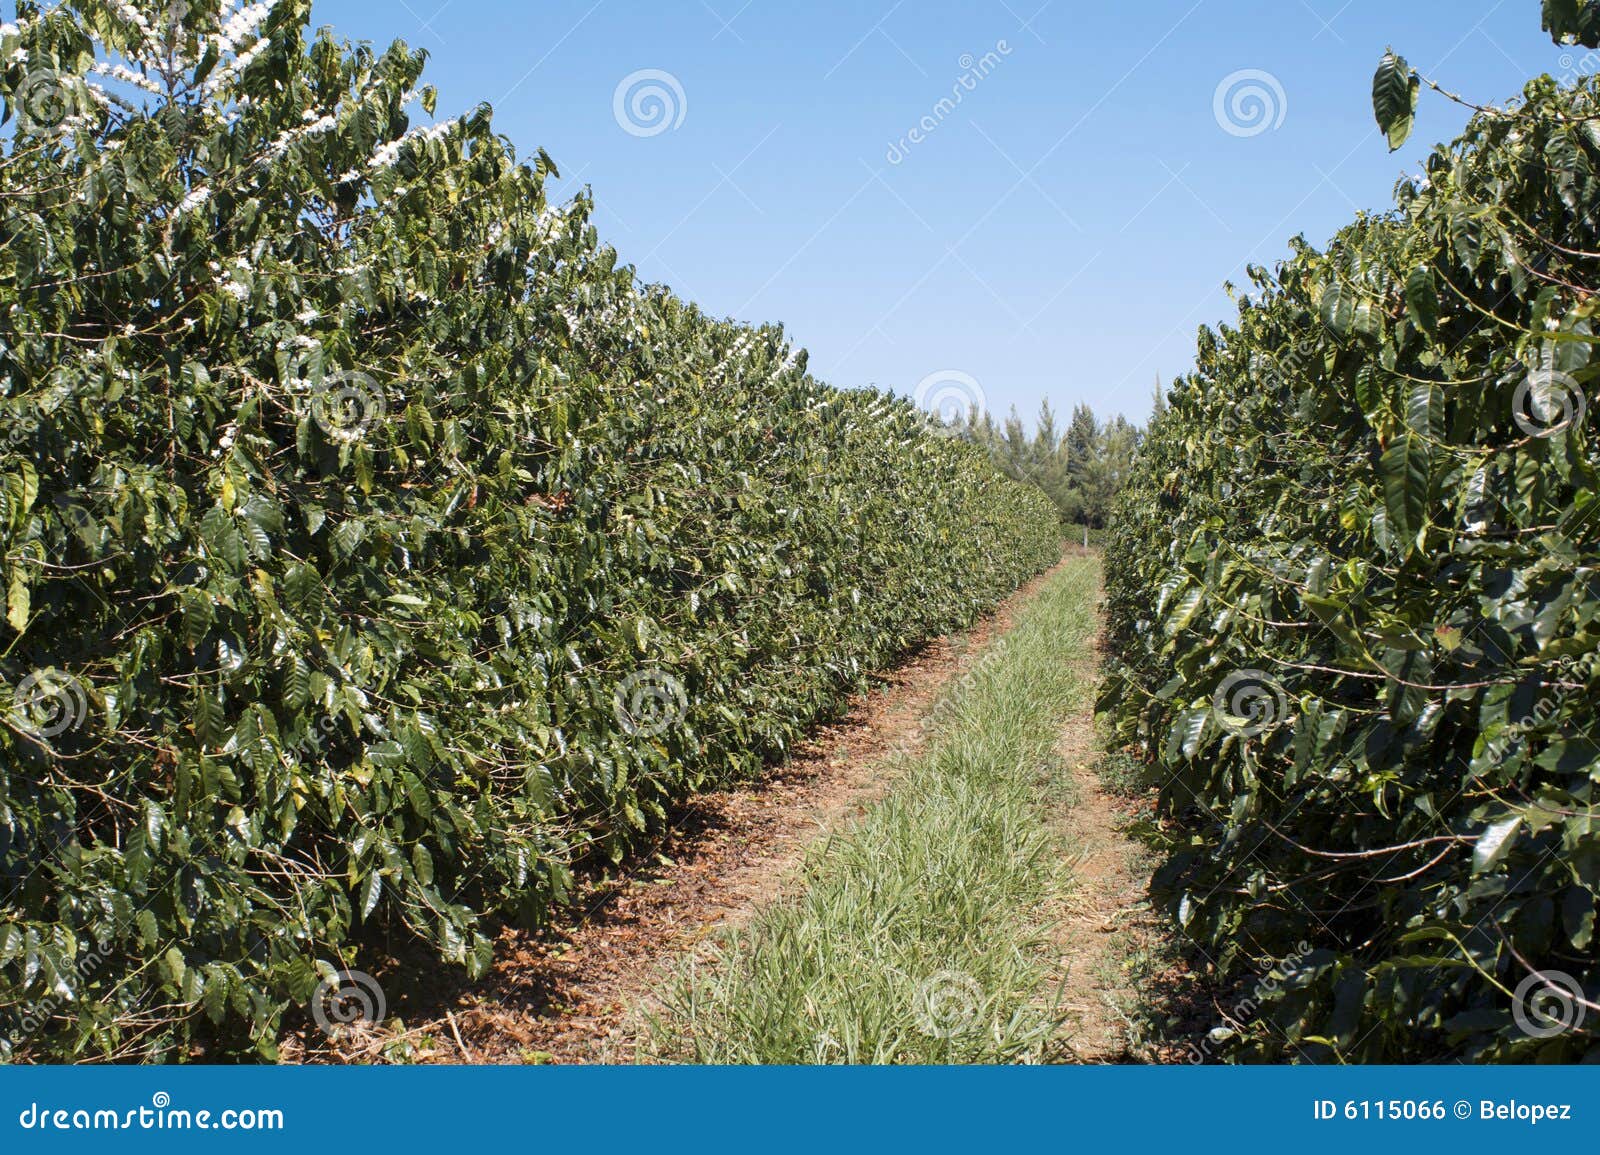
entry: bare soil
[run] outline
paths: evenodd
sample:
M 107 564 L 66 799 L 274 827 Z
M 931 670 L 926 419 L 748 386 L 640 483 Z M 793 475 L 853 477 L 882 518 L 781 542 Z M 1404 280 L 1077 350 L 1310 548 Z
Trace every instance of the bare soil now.
M 1149 871 L 1142 866 L 1143 850 L 1122 831 L 1133 817 L 1129 800 L 1106 790 L 1096 767 L 1099 759 L 1090 695 L 1064 728 L 1057 751 L 1064 764 L 1068 786 L 1067 801 L 1058 820 L 1063 843 L 1076 852 L 1069 866 L 1072 884 L 1061 901 L 1048 913 L 1055 956 L 1053 977 L 1066 1018 L 1061 1058 L 1074 1063 L 1114 1063 L 1139 1061 L 1142 1031 L 1136 1021 L 1138 994 L 1134 964 L 1148 948 L 1155 927 L 1146 892 Z M 1085 681 L 1095 685 L 1094 663 L 1086 663 Z

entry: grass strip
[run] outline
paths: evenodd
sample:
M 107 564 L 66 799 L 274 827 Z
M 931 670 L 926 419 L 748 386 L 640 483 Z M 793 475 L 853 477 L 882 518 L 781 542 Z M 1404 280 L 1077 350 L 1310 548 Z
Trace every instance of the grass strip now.
M 1059 1022 L 1041 957 L 1040 906 L 1070 883 L 1051 815 L 1068 799 L 1055 749 L 1064 717 L 1093 696 L 1085 656 L 1095 634 L 1100 562 L 1086 557 L 1063 565 L 1021 613 L 1014 629 L 991 647 L 934 713 L 937 722 L 924 752 L 897 765 L 895 786 L 857 821 L 820 841 L 808 854 L 799 888 L 678 967 L 657 993 L 661 1005 L 649 1018 L 642 1047 L 649 1058 L 698 1063 L 1000 1063 L 1039 1061 Z

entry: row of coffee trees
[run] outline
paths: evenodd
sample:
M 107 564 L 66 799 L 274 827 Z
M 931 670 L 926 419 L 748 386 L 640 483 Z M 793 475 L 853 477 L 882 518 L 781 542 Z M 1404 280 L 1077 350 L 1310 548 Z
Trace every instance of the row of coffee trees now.
M 1154 422 L 1113 523 L 1108 555 L 1112 669 L 1104 704 L 1118 740 L 1143 756 L 1160 794 L 1158 891 L 1186 939 L 1203 950 L 1222 979 L 1254 983 L 1260 1013 L 1232 1026 L 1227 1051 L 1243 1059 L 1592 1061 L 1600 1018 L 1600 952 L 1594 936 L 1600 880 L 1600 737 L 1593 728 L 1600 697 L 1600 485 L 1594 416 L 1600 273 L 1600 84 L 1587 77 L 1533 80 L 1519 101 L 1476 114 L 1461 139 L 1432 151 L 1421 175 L 1401 182 L 1393 211 L 1356 220 L 1321 251 L 1303 243 L 1274 270 L 1254 269 L 1236 323 L 1202 333 L 1196 372 L 1174 384 L 1168 411 Z M 1391 53 L 1375 78 L 1374 105 L 1393 146 L 1404 143 L 1423 79 Z M 1546 27 L 1562 42 L 1600 39 L 1600 5 L 1546 0 Z
M 595 235 L 588 200 L 548 201 L 549 157 L 516 158 L 485 108 L 436 122 L 421 54 L 398 43 L 382 52 L 308 32 L 310 2 L 79 0 L 46 6 L 25 2 L 0 35 L 0 544 L 0 1039 L 14 1058 L 272 1057 L 281 1027 L 342 972 L 374 966 L 372 944 L 411 945 L 472 976 L 491 964 L 494 919 L 540 923 L 569 898 L 576 870 L 606 868 L 656 841 L 695 791 L 755 774 L 880 667 L 920 640 L 969 621 L 1059 555 L 1059 519 L 1042 493 L 1004 477 L 980 450 L 936 433 L 905 401 L 820 384 L 779 330 L 722 322 L 636 277 Z

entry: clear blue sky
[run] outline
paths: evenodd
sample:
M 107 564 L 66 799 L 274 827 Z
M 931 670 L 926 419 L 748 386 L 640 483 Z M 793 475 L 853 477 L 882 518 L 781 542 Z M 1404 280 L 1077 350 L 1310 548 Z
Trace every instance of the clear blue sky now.
M 1099 412 L 1146 417 L 1153 382 L 1189 368 L 1197 326 L 1232 316 L 1222 285 L 1250 261 L 1271 264 L 1298 232 L 1319 244 L 1359 209 L 1385 209 L 1396 179 L 1465 121 L 1460 110 L 1425 92 L 1416 137 L 1391 157 L 1372 124 L 1368 89 L 1378 57 L 1389 43 L 1446 87 L 1482 102 L 1514 96 L 1532 74 L 1561 70 L 1562 54 L 1539 29 L 1539 0 L 1154 0 L 1114 3 L 1023 0 L 315 0 L 314 19 L 351 38 L 426 47 L 443 117 L 489 100 L 499 129 L 525 154 L 542 145 L 562 169 L 561 195 L 592 186 L 601 233 L 646 280 L 665 282 L 714 314 L 784 323 L 819 375 L 838 385 L 876 384 L 909 393 L 930 374 L 952 370 L 976 379 L 993 411 L 1087 401 Z M 670 125 L 650 136 L 626 132 L 613 111 L 619 82 L 642 69 L 669 73 L 684 94 Z M 1271 75 L 1255 82 L 1274 107 L 1266 130 L 1249 136 L 1248 108 L 1224 130 L 1214 100 L 1223 78 L 1249 69 Z M 893 164 L 887 152 L 926 116 L 937 126 Z M 954 109 L 935 110 L 966 74 L 970 85 Z

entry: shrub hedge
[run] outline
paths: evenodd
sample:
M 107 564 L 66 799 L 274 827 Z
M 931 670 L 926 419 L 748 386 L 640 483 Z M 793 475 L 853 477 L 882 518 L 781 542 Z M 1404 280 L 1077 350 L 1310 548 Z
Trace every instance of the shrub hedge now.
M 1001 477 L 978 449 L 938 435 L 906 401 L 817 383 L 778 329 L 714 320 L 659 287 L 641 287 L 589 224 L 590 201 L 547 203 L 548 156 L 520 164 L 483 107 L 455 121 L 412 127 L 424 55 L 397 43 L 382 53 L 308 33 L 309 0 L 252 5 L 83 2 L 42 9 L 28 3 L 0 34 L 0 89 L 12 127 L 0 160 L 0 547 L 7 614 L 0 635 L 0 1032 L 11 1055 L 37 1058 L 273 1054 L 282 1016 L 337 970 L 361 964 L 372 934 L 412 935 L 475 975 L 492 961 L 488 915 L 537 922 L 568 896 L 575 864 L 615 862 L 662 832 L 676 803 L 711 784 L 752 775 L 907 646 L 968 621 L 1060 555 L 1055 513 L 1041 493 Z
M 1595 428 L 1595 314 L 1600 308 L 1600 91 L 1591 77 L 1570 88 L 1544 77 L 1515 106 L 1479 113 L 1458 142 L 1431 152 L 1422 175 L 1401 182 L 1395 211 L 1355 221 L 1320 252 L 1303 243 L 1274 271 L 1254 269 L 1235 324 L 1201 332 L 1196 372 L 1175 384 L 1116 517 L 1107 554 L 1114 670 L 1102 703 L 1117 736 L 1148 761 L 1162 819 L 1149 832 L 1166 853 L 1156 892 L 1225 979 L 1277 974 L 1255 993 L 1260 1015 L 1234 1024 L 1233 1057 L 1263 1059 L 1566 1061 L 1600 1058 L 1600 965 L 1594 932 L 1600 879 L 1596 706 L 1600 699 L 1600 489 Z M 1384 64 L 1400 95 L 1392 115 L 1407 122 L 1405 63 L 1391 56 Z

